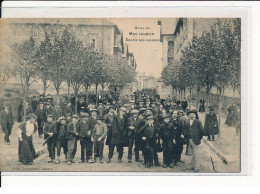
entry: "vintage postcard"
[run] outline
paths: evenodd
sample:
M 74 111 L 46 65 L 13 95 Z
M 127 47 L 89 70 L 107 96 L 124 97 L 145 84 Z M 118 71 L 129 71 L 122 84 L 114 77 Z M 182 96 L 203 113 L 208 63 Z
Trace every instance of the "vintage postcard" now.
M 241 18 L 197 18 L 170 18 L 84 18 L 71 19 L 61 18 L 34 18 L 0 19 L 0 73 L 0 108 L 1 112 L 0 147 L 0 171 L 7 172 L 150 172 L 166 173 L 241 173 Z

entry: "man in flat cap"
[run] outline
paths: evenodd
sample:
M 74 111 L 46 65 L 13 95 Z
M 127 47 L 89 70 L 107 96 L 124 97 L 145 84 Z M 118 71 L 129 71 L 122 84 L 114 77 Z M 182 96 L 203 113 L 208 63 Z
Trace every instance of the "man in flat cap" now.
M 49 114 L 45 117 L 47 117 L 47 121 L 45 123 L 43 128 L 44 138 L 47 142 L 47 146 L 49 154 L 49 156 L 50 160 L 47 162 L 52 163 L 55 161 L 55 150 L 56 142 L 57 126 L 55 122 L 53 120 L 53 116 L 50 114 Z
M 89 127 L 90 131 L 93 131 L 94 128 L 97 123 L 97 117 L 98 117 L 97 113 L 97 109 L 93 109 L 95 108 L 91 109 L 90 108 L 91 115 L 89 119 Z M 89 158 L 92 159 L 93 149 L 93 142 L 91 141 L 89 145 L 90 145 L 90 153 Z
M 146 168 L 150 168 L 153 164 L 153 160 L 155 166 L 160 166 L 158 158 L 156 146 L 158 142 L 159 137 L 158 133 L 159 133 L 158 127 L 154 125 L 154 117 L 155 116 L 151 115 L 147 117 L 147 124 L 140 129 L 139 128 L 139 133 L 140 133 L 144 142 L 144 158 L 145 166 Z
M 3 131 L 5 135 L 4 138 L 4 142 L 8 144 L 9 146 L 10 142 L 9 136 L 11 135 L 12 129 L 14 123 L 13 120 L 13 116 L 11 108 L 8 104 L 4 104 L 4 110 L 1 111 L 1 116 L 0 118 L 1 122 L 1 126 Z
M 94 160 L 91 162 L 95 163 L 96 162 L 96 158 L 99 157 L 100 159 L 100 163 L 104 163 L 103 162 L 102 160 L 103 156 L 104 140 L 107 134 L 107 127 L 105 123 L 103 123 L 102 118 L 101 116 L 97 116 L 96 120 L 98 121 L 94 127 L 93 132 L 92 130 L 91 140 L 94 144 Z
M 139 160 L 139 154 L 141 139 L 139 135 L 138 134 L 139 125 L 141 120 L 138 117 L 139 111 L 136 109 L 135 109 L 131 111 L 132 117 L 131 116 L 128 120 L 128 147 L 129 145 L 128 152 L 128 163 L 131 163 L 132 161 L 132 151 L 134 144 L 135 146 L 134 150 L 135 154 L 135 161 L 137 162 L 141 162 L 141 160 Z
M 68 145 L 68 165 L 71 165 L 75 156 L 77 150 L 77 146 L 78 130 L 78 119 L 79 119 L 77 115 L 72 115 L 72 120 L 68 125 L 67 129 Z
M 61 148 L 63 148 L 63 152 L 65 156 L 65 160 L 67 161 L 68 144 L 67 137 L 66 138 L 67 133 L 66 124 L 66 118 L 64 117 L 60 117 L 57 121 L 57 131 L 56 142 L 57 154 L 57 158 L 55 162 L 55 164 L 59 164 L 60 162 L 60 156 Z
M 170 122 L 170 117 L 171 116 L 167 115 L 165 116 L 164 117 L 164 123 L 160 125 L 160 138 L 162 139 L 163 143 L 162 145 L 163 149 L 163 168 L 167 168 L 168 167 L 173 168 L 173 164 L 172 166 L 173 160 L 173 145 L 176 144 L 175 137 L 176 136 L 175 133 L 174 125 Z
M 38 127 L 38 133 L 40 137 L 42 137 L 43 131 L 43 126 L 46 119 L 46 112 L 44 107 L 44 103 L 40 101 L 39 103 L 39 107 L 37 107 L 36 112 Z
M 82 163 L 86 161 L 88 163 L 90 159 L 90 155 L 92 147 L 91 140 L 91 132 L 92 132 L 90 128 L 89 121 L 88 117 L 89 117 L 88 113 L 82 113 L 82 118 L 78 123 L 77 133 L 79 134 L 80 143 L 81 147 L 81 161 L 80 159 L 79 163 Z
M 119 119 L 114 113 L 114 109 L 111 107 L 109 111 L 109 113 L 104 116 L 104 122 L 107 124 L 108 128 L 107 138 L 106 145 L 108 145 L 109 149 L 109 151 L 107 163 L 110 163 L 113 156 L 115 146 L 116 146 L 119 153 L 118 158 L 118 162 L 121 163 L 122 163 L 123 150 L 122 141 L 122 126 L 120 125 L 125 125 L 125 121 L 123 121 L 119 123 Z M 121 109 L 121 116 L 123 115 L 123 111 Z M 121 120 L 125 120 L 124 116 L 123 118 L 122 116 Z
M 198 172 L 199 170 L 199 146 L 201 142 L 201 140 L 204 134 L 204 130 L 201 121 L 196 118 L 197 116 L 197 111 L 195 110 L 190 110 L 188 113 L 189 118 L 190 126 L 187 131 L 186 134 L 189 140 L 190 145 L 192 154 L 192 165 L 191 169 L 195 170 L 194 171 L 194 172 Z

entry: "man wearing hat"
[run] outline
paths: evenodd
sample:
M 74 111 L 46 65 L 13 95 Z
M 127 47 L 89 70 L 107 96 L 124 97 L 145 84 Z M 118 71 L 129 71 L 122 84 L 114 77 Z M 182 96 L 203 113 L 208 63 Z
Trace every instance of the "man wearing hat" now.
M 53 109 L 50 101 L 47 101 L 46 103 L 45 110 L 45 114 L 48 115 L 53 113 Z
M 98 116 L 99 116 L 103 117 L 105 113 L 105 109 L 102 103 L 99 103 L 98 106 L 97 110 L 98 114 Z
M 77 133 L 79 134 L 80 143 L 81 147 L 81 160 L 78 162 L 81 163 L 86 161 L 88 164 L 90 157 L 90 152 L 92 147 L 91 146 L 91 131 L 88 118 L 89 117 L 88 113 L 82 113 L 82 118 L 78 123 Z
M 131 163 L 132 161 L 132 151 L 134 144 L 135 146 L 134 150 L 135 154 L 135 161 L 137 162 L 141 162 L 141 160 L 139 160 L 139 154 L 141 139 L 138 134 L 139 124 L 141 121 L 138 117 L 139 111 L 136 109 L 135 109 L 131 111 L 132 117 L 131 116 L 128 120 L 128 147 L 129 145 L 128 152 L 128 163 Z
M 33 113 L 35 113 L 38 106 L 38 102 L 35 95 L 34 97 L 33 95 L 33 98 L 31 102 L 31 106 L 33 111 Z
M 42 94 L 38 97 L 40 97 L 39 100 L 39 102 L 44 102 L 45 98 L 44 100 L 44 95 Z
M 189 127 L 186 133 L 186 135 L 189 140 L 190 145 L 192 154 L 192 165 L 191 169 L 195 170 L 194 171 L 194 172 L 198 172 L 199 170 L 199 146 L 201 142 L 201 140 L 204 134 L 204 130 L 201 121 L 196 118 L 197 112 L 196 110 L 191 110 L 188 112 L 189 120 Z
M 9 105 L 5 104 L 4 105 L 4 110 L 1 111 L 1 118 L 0 116 L 1 122 L 1 126 L 3 131 L 5 135 L 4 138 L 4 142 L 8 144 L 8 145 L 10 144 L 10 140 L 9 137 L 11 134 L 12 129 L 13 125 L 14 121 L 13 123 L 13 118 L 12 111 Z
M 47 162 L 51 163 L 54 162 L 55 158 L 55 152 L 56 140 L 57 128 L 56 124 L 53 120 L 53 116 L 50 114 L 49 114 L 45 117 L 47 117 L 47 120 L 44 125 L 43 130 L 44 134 L 44 138 L 47 142 L 47 146 L 49 154 L 50 160 Z
M 176 144 L 173 145 L 174 150 L 173 153 L 174 165 L 177 166 L 178 166 L 178 162 L 181 162 L 181 157 L 183 150 L 183 144 L 185 143 L 184 134 L 183 128 L 181 122 L 181 115 L 182 117 L 183 113 L 176 110 L 174 111 L 173 112 L 171 122 L 173 124 L 175 132 L 175 136 Z
M 95 108 L 91 109 L 90 108 L 91 116 L 89 119 L 89 125 L 90 131 L 93 131 L 94 128 L 97 123 L 97 117 L 98 117 L 97 113 L 97 109 L 93 109 Z M 93 148 L 93 143 L 91 140 L 90 145 L 90 159 L 92 159 L 92 155 L 93 151 L 92 152 Z
M 43 102 L 39 102 L 39 106 L 36 110 L 37 121 L 38 125 L 38 133 L 40 137 L 42 137 L 43 131 L 43 127 L 44 123 L 46 120 L 46 112 L 44 108 L 44 104 Z
M 144 157 L 145 167 L 150 168 L 153 164 L 153 160 L 155 165 L 156 166 L 160 166 L 158 158 L 156 146 L 158 142 L 159 134 L 158 136 L 159 131 L 157 127 L 154 123 L 154 117 L 155 116 L 151 115 L 147 117 L 147 124 L 145 125 L 140 129 L 139 128 L 139 133 L 140 133 L 144 142 Z
M 97 162 L 96 161 L 96 158 L 99 157 L 100 159 L 100 163 L 104 163 L 102 161 L 103 156 L 104 140 L 107 134 L 107 128 L 106 124 L 103 123 L 102 118 L 103 117 L 99 116 L 96 118 L 97 122 L 94 128 L 91 136 L 91 140 L 94 144 L 94 158 L 93 163 Z
M 124 111 L 121 109 L 120 108 L 119 115 L 115 115 L 114 113 L 114 109 L 111 107 L 109 114 L 105 115 L 104 120 L 108 127 L 108 131 L 106 145 L 108 145 L 109 149 L 109 151 L 107 163 L 110 163 L 113 156 L 115 146 L 117 147 L 118 155 L 118 162 L 121 163 L 122 163 L 123 151 L 123 145 L 125 142 L 123 137 L 126 129 L 127 129 L 127 121 L 125 116 L 124 115 Z
M 61 148 L 63 148 L 63 150 L 65 157 L 66 162 L 67 160 L 68 144 L 66 137 L 67 133 L 66 125 L 66 118 L 64 117 L 60 117 L 57 122 L 57 129 L 56 142 L 57 154 L 57 158 L 55 162 L 57 164 L 61 163 L 60 162 L 60 156 Z
M 172 166 L 173 160 L 173 145 L 176 143 L 175 138 L 175 131 L 174 126 L 171 122 L 170 124 L 170 117 L 169 115 L 165 115 L 164 118 L 164 122 L 160 127 L 160 138 L 161 138 L 163 142 L 162 146 L 163 150 L 163 168 L 164 168 L 168 167 L 173 168 L 173 164 Z
M 67 130 L 68 144 L 68 165 L 72 165 L 70 164 L 73 163 L 73 160 L 75 156 L 77 150 L 77 146 L 78 130 L 78 119 L 79 119 L 77 115 L 73 115 L 72 117 L 72 121 L 68 124 Z
M 218 120 L 216 114 L 214 112 L 213 106 L 212 108 L 210 105 L 209 109 L 209 113 L 206 114 L 204 126 L 205 134 L 206 135 L 208 136 L 208 140 L 211 141 L 211 140 L 214 141 L 215 139 L 215 135 L 219 133 Z

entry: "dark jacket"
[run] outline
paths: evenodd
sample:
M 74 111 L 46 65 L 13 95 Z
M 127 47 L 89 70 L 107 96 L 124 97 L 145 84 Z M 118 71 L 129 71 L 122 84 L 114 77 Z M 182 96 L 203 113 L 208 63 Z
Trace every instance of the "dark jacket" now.
M 164 142 L 171 141 L 171 143 L 174 138 L 175 140 L 175 134 L 174 125 L 171 123 L 162 123 L 164 124 L 160 125 L 160 129 L 159 133 L 160 137 L 163 141 Z
M 91 130 L 89 126 L 89 120 L 87 120 L 84 124 L 83 120 L 80 120 L 78 124 L 77 133 L 78 131 L 79 137 L 91 137 Z M 89 133 L 90 131 L 90 135 Z
M 13 117 L 11 108 L 9 108 L 9 110 L 8 115 L 5 110 L 2 110 L 1 113 L 1 118 L 0 116 L 2 129 L 3 131 L 5 130 L 9 130 L 11 131 L 13 124 Z M 9 128 L 11 129 L 6 129 Z
M 120 114 L 119 114 L 115 116 L 115 120 L 113 121 L 115 121 L 120 132 L 120 143 L 124 145 L 122 146 L 128 146 L 128 133 L 127 135 L 128 129 L 127 131 L 128 125 L 128 120 L 126 116 L 124 115 L 121 119 Z
M 60 140 L 66 138 L 67 134 L 67 131 L 66 126 L 60 123 L 58 123 L 57 126 L 57 135 L 56 136 L 57 140 Z
M 73 122 L 70 122 L 67 127 L 67 136 L 68 140 L 73 140 L 73 138 L 77 138 L 77 135 L 76 134 L 78 130 L 78 123 L 74 125 Z
M 199 145 L 201 142 L 201 140 L 204 134 L 204 131 L 201 121 L 197 119 L 195 119 L 190 127 L 189 127 L 186 135 L 188 139 L 192 139 L 194 143 L 194 144 Z
M 92 132 L 94 128 L 97 123 L 97 120 L 95 119 L 91 116 L 89 119 L 89 127 Z
M 204 125 L 205 135 L 215 135 L 219 133 L 219 130 L 217 117 L 215 113 L 211 114 L 207 114 L 206 116 Z
M 44 139 L 47 139 L 49 137 L 48 133 L 53 133 L 53 136 L 50 138 L 54 138 L 56 136 L 57 132 L 57 126 L 55 122 L 53 121 L 51 122 L 45 122 L 43 129 L 44 135 Z
M 107 138 L 106 145 L 112 145 L 125 144 L 124 134 L 126 134 L 125 131 L 127 128 L 127 121 L 125 117 L 122 119 L 119 118 L 119 115 L 116 115 L 112 116 L 108 114 L 106 114 L 107 118 L 105 119 L 104 117 L 104 121 L 107 123 L 110 123 L 112 120 L 112 122 L 108 128 Z
M 46 112 L 44 107 L 42 110 L 38 107 L 36 110 L 36 114 L 38 122 L 40 120 L 41 121 L 45 121 L 46 117 Z
M 136 120 L 132 117 L 128 119 L 128 131 L 127 135 L 130 137 L 131 136 L 135 136 L 138 130 L 140 120 L 138 117 Z M 131 127 L 129 126 L 133 126 L 134 128 L 133 130 L 129 128 Z
M 112 134 L 112 124 L 115 116 L 114 115 L 110 115 L 109 113 L 105 115 L 103 119 L 103 121 L 107 126 L 107 131 L 108 129 L 107 134 L 107 136 L 106 145 L 110 145 L 111 144 Z M 114 131 L 115 133 L 115 130 Z

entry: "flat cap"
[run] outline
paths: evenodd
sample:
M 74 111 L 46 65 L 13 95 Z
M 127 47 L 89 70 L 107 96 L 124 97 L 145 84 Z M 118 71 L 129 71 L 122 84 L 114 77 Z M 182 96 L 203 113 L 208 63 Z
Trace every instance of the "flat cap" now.
M 94 112 L 93 111 L 97 112 L 97 109 L 93 108 L 94 109 L 90 109 L 90 112 Z
M 127 112 L 127 109 L 125 107 L 121 107 L 119 110 L 126 112 Z
M 89 114 L 84 112 L 80 115 L 83 117 L 89 117 Z
M 151 115 L 147 117 L 147 120 L 154 120 L 154 117 L 155 116 Z
M 138 114 L 140 112 L 136 109 L 135 109 L 131 111 L 131 114 Z
M 78 115 L 74 115 L 76 114 L 72 115 L 72 118 L 78 118 Z
M 188 115 L 192 113 L 197 114 L 197 110 L 193 109 L 194 110 L 189 110 L 187 113 Z

